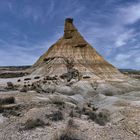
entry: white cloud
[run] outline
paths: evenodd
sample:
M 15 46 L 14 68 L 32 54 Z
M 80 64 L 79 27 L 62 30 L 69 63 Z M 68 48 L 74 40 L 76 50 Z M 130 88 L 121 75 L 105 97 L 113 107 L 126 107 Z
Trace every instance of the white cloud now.
M 129 54 L 119 54 L 117 55 L 116 55 L 115 59 L 116 61 L 120 61 L 121 62 L 126 60 L 132 56 Z
M 136 57 L 138 58 L 135 58 L 135 62 L 140 66 L 140 57 Z
M 41 19 L 42 15 L 42 11 L 40 7 L 35 7 L 37 8 L 30 6 L 32 5 L 26 5 L 23 9 L 23 14 L 25 18 L 29 18 L 35 20 L 33 21 L 37 21 Z
M 135 37 L 136 35 L 134 32 L 134 30 L 129 30 L 119 35 L 118 38 L 117 38 L 115 43 L 116 47 L 120 47 L 127 44 L 128 40 L 129 41 L 133 41 Z M 133 39 L 133 40 L 132 40 L 132 39 Z
M 45 53 L 50 46 L 55 43 L 55 42 L 60 36 L 60 34 L 56 34 L 51 41 L 46 41 L 40 42 L 36 44 L 32 43 L 27 40 L 20 41 L 14 40 L 10 40 L 12 41 L 7 42 L 1 39 L 0 40 L 0 44 L 2 44 L 2 47 L 0 47 L 0 66 L 15 65 L 30 65 L 34 63 L 43 53 Z
M 50 3 L 49 7 L 48 8 L 46 13 L 45 14 L 46 16 L 50 16 L 51 17 L 53 13 L 55 4 L 53 0 L 51 0 Z
M 130 68 L 131 67 L 132 69 L 131 61 L 129 59 L 133 56 L 129 54 L 117 54 L 115 57 L 114 55 L 114 59 L 112 59 L 109 61 L 117 67 L 120 68 Z
M 138 3 L 136 3 L 132 5 L 127 6 L 129 7 L 124 7 L 120 9 L 120 14 L 119 12 L 120 15 L 118 16 L 122 17 L 121 20 L 122 22 L 123 20 L 124 24 L 132 24 L 138 21 L 139 19 L 140 21 L 140 2 Z
M 135 50 L 136 49 L 132 50 L 129 50 L 123 53 L 119 53 L 114 56 L 114 59 L 111 59 L 110 62 L 116 66 L 120 68 L 126 68 L 139 69 L 140 67 L 140 58 L 139 53 L 140 55 L 140 50 Z
M 8 7 L 11 12 L 13 12 L 13 6 L 11 2 L 7 2 Z

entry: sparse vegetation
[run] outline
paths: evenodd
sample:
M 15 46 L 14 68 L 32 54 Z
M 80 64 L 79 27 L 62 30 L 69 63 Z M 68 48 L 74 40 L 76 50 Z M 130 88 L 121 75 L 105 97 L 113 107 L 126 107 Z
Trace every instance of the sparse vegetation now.
M 45 116 L 48 117 L 50 120 L 55 121 L 60 121 L 64 119 L 63 115 L 61 111 L 56 111 L 51 114 Z
M 83 79 L 88 79 L 92 77 L 89 76 L 83 76 Z
M 64 106 L 65 104 L 65 102 L 63 101 L 57 100 L 52 103 L 59 106 Z
M 0 98 L 0 105 L 5 104 L 10 104 L 15 103 L 15 98 L 13 97 L 7 97 L 3 98 Z
M 74 135 L 69 132 L 64 132 L 66 133 L 63 133 L 60 137 L 55 139 L 56 140 L 79 140 L 81 139 L 77 139 L 76 136 L 72 136 Z
M 5 104 L 1 105 L 0 106 L 0 114 L 1 112 L 3 116 L 9 118 L 11 116 L 17 116 L 17 117 L 21 115 L 22 114 L 22 110 L 21 106 L 14 104 L 8 104 L 4 105 Z
M 5 73 L 0 73 L 0 78 L 11 78 L 22 77 L 26 75 L 27 75 L 27 73 L 17 72 L 3 72 Z
M 17 82 L 20 82 L 21 80 L 22 79 L 18 79 Z
M 40 76 L 36 76 L 36 77 L 33 78 L 35 79 L 40 79 Z
M 98 112 L 100 113 L 90 112 L 88 113 L 89 119 L 93 120 L 94 121 L 98 124 L 102 126 L 106 125 L 106 123 L 110 121 L 110 116 L 109 112 L 105 110 L 106 111 Z
M 94 122 L 97 118 L 97 114 L 94 112 L 88 112 L 88 114 L 85 114 L 89 116 L 89 119 L 93 120 Z
M 28 90 L 28 88 L 25 84 L 20 90 L 20 92 L 27 92 Z
M 57 80 L 57 78 L 55 76 L 51 77 L 52 76 L 47 76 L 46 75 L 45 80 Z
M 32 79 L 30 78 L 25 78 L 24 81 L 30 81 Z
M 68 126 L 71 127 L 75 126 L 74 125 L 74 123 L 73 119 L 70 119 L 68 122 Z
M 100 125 L 102 126 L 106 125 L 106 123 L 110 121 L 110 114 L 108 110 L 101 110 L 99 113 L 95 112 L 99 109 L 93 107 L 92 108 L 90 104 L 87 104 L 87 108 L 86 106 L 82 108 L 82 110 L 78 108 L 77 107 L 77 111 L 80 115 L 83 114 L 88 116 L 88 118 Z M 73 116 L 73 112 L 70 112 L 70 115 Z
M 76 129 L 78 127 L 75 123 L 73 119 L 69 119 L 67 124 L 69 128 L 73 128 Z
M 79 138 L 81 136 L 78 136 L 75 132 L 77 131 L 75 131 L 77 127 L 75 127 L 73 120 L 69 120 L 67 125 L 64 131 L 62 131 L 60 135 L 54 135 L 56 136 L 52 139 L 55 140 L 81 140 L 83 139 Z
M 51 103 L 56 105 L 59 106 L 63 106 L 64 108 L 65 104 L 65 103 L 63 99 L 59 97 L 54 97 L 51 99 Z
M 107 112 L 99 112 L 99 114 L 97 116 L 96 121 L 95 119 L 96 123 L 98 123 L 100 125 L 104 126 L 106 123 L 110 121 L 110 114 Z
M 113 96 L 113 93 L 112 92 L 108 92 L 104 94 L 107 96 Z
M 15 89 L 14 88 L 14 84 L 11 82 L 7 82 L 7 84 L 6 89 L 11 90 Z
M 72 109 L 69 114 L 70 117 L 74 117 L 74 111 Z
M 43 120 L 39 119 L 34 119 L 36 120 L 32 119 L 30 119 L 26 121 L 23 128 L 25 130 L 33 129 L 40 126 L 44 126 L 45 124 Z
M 64 119 L 62 112 L 58 111 L 57 111 L 53 113 L 52 116 L 51 120 L 54 121 L 59 121 Z
M 3 108 L 3 113 L 2 111 L 3 115 L 3 116 L 8 117 L 13 116 L 17 116 L 17 117 L 21 115 L 21 112 L 17 110 L 13 109 L 15 108 L 11 109 L 7 109 Z
M 76 117 L 80 118 L 82 113 L 83 112 L 79 109 L 74 110 L 72 109 L 69 114 L 69 115 L 71 118 Z

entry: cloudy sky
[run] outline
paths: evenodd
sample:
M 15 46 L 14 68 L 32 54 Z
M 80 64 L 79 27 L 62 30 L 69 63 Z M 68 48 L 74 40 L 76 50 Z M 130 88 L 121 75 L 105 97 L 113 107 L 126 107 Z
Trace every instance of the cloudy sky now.
M 122 68 L 127 68 L 140 69 L 140 0 L 0 0 L 0 66 L 9 65 L 29 65 L 34 63 L 42 53 L 44 53 L 50 46 L 52 44 L 63 35 L 63 30 L 64 20 L 66 17 L 70 17 L 74 18 L 74 22 L 76 26 L 81 33 L 92 46 L 103 56 L 111 63 L 117 67 Z

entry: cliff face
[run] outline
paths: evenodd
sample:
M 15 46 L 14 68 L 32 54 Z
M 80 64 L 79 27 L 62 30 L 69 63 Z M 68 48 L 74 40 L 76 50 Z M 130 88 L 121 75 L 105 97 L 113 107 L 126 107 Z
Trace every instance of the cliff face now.
M 88 42 L 84 39 L 73 24 L 73 19 L 67 18 L 65 21 L 64 33 L 63 37 L 59 39 L 56 43 L 51 46 L 46 53 L 41 56 L 37 62 L 33 65 L 31 69 L 34 74 L 51 75 L 57 75 L 59 76 L 72 70 L 77 70 L 82 76 L 83 77 L 95 79 L 115 80 L 124 78 L 123 77 L 123 75 L 113 66 L 105 60 L 104 59 Z

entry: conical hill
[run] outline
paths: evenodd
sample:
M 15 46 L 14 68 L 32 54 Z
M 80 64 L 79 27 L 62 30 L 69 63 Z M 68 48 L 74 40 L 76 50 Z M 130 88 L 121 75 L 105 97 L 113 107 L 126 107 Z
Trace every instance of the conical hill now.
M 41 56 L 37 62 L 33 65 L 31 69 L 33 74 L 50 75 L 54 76 L 55 75 L 60 76 L 64 74 L 65 73 L 73 72 L 73 70 L 74 70 L 78 71 L 83 78 L 101 79 L 110 80 L 118 80 L 123 78 L 123 75 L 112 65 L 108 62 L 90 45 L 81 35 L 73 24 L 73 19 L 69 18 L 68 17 L 65 21 L 64 34 L 62 38 L 61 38 L 49 48 L 47 52 Z

